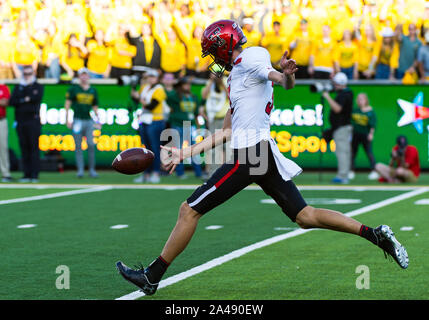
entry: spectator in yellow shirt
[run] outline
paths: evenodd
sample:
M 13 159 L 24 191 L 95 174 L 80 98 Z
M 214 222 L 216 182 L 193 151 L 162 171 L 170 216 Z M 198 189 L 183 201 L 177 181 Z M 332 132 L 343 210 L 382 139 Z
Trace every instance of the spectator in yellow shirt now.
M 111 67 L 110 77 L 119 79 L 123 76 L 131 75 L 132 72 L 133 60 L 137 53 L 137 48 L 129 43 L 127 35 L 128 30 L 126 24 L 120 24 L 118 30 L 118 36 L 113 42 L 112 48 Z
M 281 33 L 288 38 L 292 37 L 299 27 L 300 22 L 301 18 L 295 7 L 291 2 L 292 1 L 285 0 L 287 1 L 282 1 L 282 15 L 278 21 L 281 23 L 281 27 L 282 27 Z
M 324 25 L 322 29 L 322 39 L 315 39 L 312 44 L 312 46 L 309 64 L 309 74 L 313 76 L 317 79 L 328 79 L 332 77 L 334 73 L 335 43 L 332 39 L 330 35 L 330 29 L 329 25 Z
M 20 30 L 24 30 L 23 29 L 27 30 L 27 31 L 30 35 L 32 31 L 31 26 L 32 28 L 32 23 L 30 20 L 28 9 L 22 8 L 19 12 L 18 16 L 15 22 L 16 28 L 16 33 L 18 34 Z
M 77 71 L 84 67 L 85 59 L 88 52 L 86 48 L 77 38 L 76 34 L 72 33 L 69 38 L 66 44 L 63 48 L 60 58 L 60 62 L 61 66 L 66 72 L 69 78 L 73 78 L 76 75 Z
M 100 29 L 94 33 L 94 39 L 89 40 L 87 44 L 88 55 L 87 62 L 87 67 L 89 71 L 90 78 L 97 79 L 104 78 L 108 78 L 110 74 L 111 68 L 111 50 L 106 44 L 104 35 L 104 31 Z
M 12 66 L 16 78 L 21 78 L 22 73 L 25 66 L 32 66 L 35 73 L 37 69 L 39 57 L 39 53 L 38 49 L 35 44 L 31 39 L 26 29 L 21 29 L 18 34 L 15 46 L 13 57 L 13 62 Z
M 216 7 L 214 3 L 213 2 L 209 2 L 207 5 L 207 24 L 205 25 L 208 25 L 218 20 L 226 18 L 225 17 L 225 15 L 221 13 L 223 12 L 220 10 L 216 10 Z
M 97 30 L 101 29 L 106 33 L 108 30 L 111 23 L 115 20 L 114 9 L 110 7 L 113 5 L 110 1 L 102 1 L 101 3 L 97 1 L 90 1 L 90 11 L 87 18 L 92 30 Z
M 234 0 L 233 3 L 230 13 L 229 19 L 236 21 L 240 24 L 242 24 L 242 21 L 245 15 L 243 10 L 241 1 L 239 0 Z
M 284 53 L 288 46 L 286 37 L 280 34 L 281 26 L 280 22 L 274 20 L 273 25 L 273 31 L 268 33 L 262 38 L 261 45 L 267 49 L 270 54 L 271 58 L 271 62 L 274 68 L 280 71 L 280 61 Z
M 245 45 L 243 45 L 243 48 L 255 46 L 259 46 L 261 41 L 261 33 L 257 30 L 254 27 L 254 22 L 253 18 L 249 17 L 247 17 L 243 19 L 243 32 L 247 39 L 247 41 Z
M 358 79 L 358 46 L 353 41 L 352 36 L 352 32 L 349 30 L 345 30 L 343 33 L 343 38 L 341 42 L 337 45 L 336 50 L 336 60 L 335 58 L 336 71 L 340 71 L 347 75 L 347 79 Z
M 14 75 L 12 66 L 13 56 L 13 52 L 15 44 L 15 40 L 13 36 L 12 24 L 9 19 L 6 18 L 2 20 L 0 32 L 0 43 L 2 44 L 2 48 L 0 51 L 0 79 L 13 79 Z
M 186 71 L 186 50 L 185 46 L 180 39 L 176 30 L 164 22 L 164 17 L 159 14 L 154 14 L 153 33 L 161 49 L 160 66 L 163 72 L 173 73 L 175 77 L 183 76 Z
M 90 36 L 89 31 L 89 26 L 86 18 L 84 15 L 82 6 L 76 2 L 68 1 L 63 11 L 59 15 L 57 20 L 59 32 L 65 37 L 69 36 L 71 34 L 75 34 L 76 38 L 83 43 L 83 42 L 88 35 Z
M 191 15 L 195 24 L 197 24 L 201 26 L 205 29 L 205 28 L 208 24 L 207 25 L 208 20 L 207 15 L 204 11 L 200 2 L 201 1 L 192 1 L 191 11 Z
M 193 32 L 191 37 L 185 40 L 186 47 L 187 53 L 186 74 L 190 76 L 194 76 L 200 78 L 207 78 L 210 73 L 208 70 L 208 66 L 212 59 L 208 56 L 204 58 L 201 57 L 201 39 L 203 32 L 203 28 L 199 26 L 196 26 Z
M 60 79 L 61 70 L 60 63 L 60 57 L 63 46 L 62 40 L 57 32 L 56 24 L 54 20 L 52 20 L 46 29 L 41 30 L 42 35 L 39 41 L 39 45 L 42 49 L 41 64 L 43 68 L 44 77 L 47 78 Z
M 307 1 L 307 8 L 301 10 L 303 18 L 305 18 L 309 23 L 309 31 L 314 37 L 318 39 L 323 37 L 323 26 L 329 23 L 330 19 L 327 5 L 318 0 Z
M 152 26 L 148 23 L 143 23 L 141 27 L 141 35 L 130 35 L 129 40 L 132 45 L 136 46 L 137 50 L 136 55 L 133 60 L 133 66 L 144 66 L 156 69 L 160 69 L 160 55 L 161 55 L 159 43 L 154 39 L 152 31 Z
M 174 18 L 173 23 L 175 27 L 178 32 L 181 39 L 184 40 L 191 37 L 193 32 L 194 26 L 195 21 L 191 15 L 189 4 L 183 2 L 180 6 L 180 10 L 179 10 L 174 14 Z
M 290 58 L 295 60 L 297 64 L 298 70 L 295 74 L 295 77 L 299 79 L 305 79 L 310 77 L 308 70 L 312 44 L 312 39 L 308 30 L 308 23 L 306 19 L 301 19 L 299 31 L 295 32 L 291 39 L 290 45 L 289 47 L 291 51 Z
M 164 72 L 173 73 L 177 77 L 181 74 L 183 75 L 186 69 L 186 50 L 184 45 L 179 39 L 175 30 L 169 27 L 166 32 L 162 34 L 158 34 L 157 39 L 159 44 L 161 48 L 161 57 L 160 64 L 161 68 Z
M 398 63 L 399 53 L 399 48 L 395 43 L 394 36 L 395 34 L 391 28 L 386 27 L 382 31 L 381 35 L 383 40 L 377 44 L 375 51 L 375 55 L 377 58 L 377 62 L 375 72 L 375 79 L 389 79 L 394 80 L 394 72 L 397 67 Z M 373 66 L 370 67 L 373 68 Z
M 354 28 L 355 23 L 352 9 L 350 5 L 351 4 L 344 0 L 340 0 L 328 10 L 329 22 L 332 27 L 332 38 L 337 41 L 342 41 L 344 31 L 348 29 L 351 30 Z
M 373 25 L 368 24 L 365 27 L 363 36 L 362 37 L 358 31 L 357 32 L 359 40 L 359 54 L 358 61 L 359 79 L 370 79 L 374 77 L 375 72 L 374 68 L 377 58 L 375 50 L 376 49 L 377 41 Z

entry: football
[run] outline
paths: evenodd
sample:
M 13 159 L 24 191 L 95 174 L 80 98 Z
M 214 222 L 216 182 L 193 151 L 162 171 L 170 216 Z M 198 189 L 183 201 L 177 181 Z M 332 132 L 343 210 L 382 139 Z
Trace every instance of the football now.
M 126 150 L 125 150 L 118 154 L 113 161 L 112 166 L 115 170 L 123 174 L 131 175 L 140 173 L 147 169 L 152 163 L 154 159 L 154 153 L 148 149 L 142 148 L 131 148 Z

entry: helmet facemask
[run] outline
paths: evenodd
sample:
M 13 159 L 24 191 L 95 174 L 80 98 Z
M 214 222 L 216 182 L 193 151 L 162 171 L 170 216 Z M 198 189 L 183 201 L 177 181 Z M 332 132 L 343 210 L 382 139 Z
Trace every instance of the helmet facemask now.
M 207 27 L 203 35 L 202 42 L 202 49 L 203 47 L 202 57 L 210 56 L 213 60 L 213 61 L 208 68 L 210 72 L 220 78 L 225 71 L 231 71 L 233 67 L 232 59 L 233 57 L 233 50 L 247 42 L 247 40 L 237 23 L 231 20 L 220 20 Z
M 225 40 L 214 34 L 216 40 L 209 49 L 208 51 L 202 53 L 202 57 L 210 56 L 214 61 L 208 66 L 208 70 L 219 78 L 221 77 L 225 71 L 231 71 L 232 69 L 233 36 L 231 33 L 231 38 L 228 49 L 228 61 L 225 61 L 216 57 L 217 49 L 225 45 Z

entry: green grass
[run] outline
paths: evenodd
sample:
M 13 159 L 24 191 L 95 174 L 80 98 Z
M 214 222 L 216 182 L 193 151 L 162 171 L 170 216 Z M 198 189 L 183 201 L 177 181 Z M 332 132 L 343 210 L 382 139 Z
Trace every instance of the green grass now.
M 114 265 L 118 259 L 130 265 L 142 261 L 146 266 L 158 255 L 176 221 L 178 206 L 193 190 L 155 190 L 117 189 L 22 203 L 0 205 L 0 224 L 2 228 L 0 243 L 1 252 L 0 269 L 8 271 L 3 273 L 0 282 L 0 299 L 113 299 L 137 290 L 118 275 Z M 152 299 L 370 299 L 385 299 L 403 297 L 407 289 L 412 297 L 427 297 L 424 281 L 418 281 L 428 265 L 428 257 L 424 252 L 428 227 L 423 206 L 414 206 L 414 198 L 357 217 L 369 225 L 390 224 L 395 230 L 404 225 L 415 226 L 416 232 L 399 232 L 399 237 L 408 245 L 412 261 L 409 270 L 403 271 L 393 264 L 385 261 L 381 251 L 358 237 L 326 231 L 313 231 L 247 254 L 242 257 L 161 290 Z M 296 227 L 276 205 L 259 203 L 268 197 L 261 191 L 250 190 L 242 192 L 202 218 L 192 242 L 170 267 L 164 277 L 167 278 L 235 250 L 288 231 L 276 229 L 276 227 L 291 228 Z M 361 204 L 329 205 L 325 207 L 347 212 L 400 194 L 405 191 L 355 191 L 303 190 L 305 198 L 354 198 L 363 200 Z M 89 182 L 106 183 L 129 183 L 132 178 L 108 172 L 100 172 L 100 179 L 77 179 L 69 172 L 62 175 L 42 173 L 41 183 Z M 356 276 L 355 269 L 358 264 L 367 264 L 371 271 L 371 290 L 363 292 L 354 287 Z M 0 189 L 3 199 L 40 194 L 40 192 L 58 192 L 62 189 Z M 54 272 L 59 264 L 70 267 L 70 290 L 57 290 L 54 283 L 59 275 Z M 37 224 L 34 229 L 16 229 L 20 224 Z M 110 225 L 129 224 L 127 229 L 111 230 Z M 208 225 L 223 225 L 220 230 L 205 230 Z M 162 182 L 167 183 L 177 182 L 177 178 L 169 177 Z M 405 275 L 407 281 L 398 283 L 397 279 Z M 191 178 L 186 182 L 198 183 L 197 179 Z M 389 278 L 395 280 L 386 284 Z

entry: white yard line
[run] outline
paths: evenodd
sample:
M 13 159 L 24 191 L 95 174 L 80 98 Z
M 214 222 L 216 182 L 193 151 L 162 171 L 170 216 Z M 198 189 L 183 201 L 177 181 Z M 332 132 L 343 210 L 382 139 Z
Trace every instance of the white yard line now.
M 422 194 L 428 191 L 429 191 L 429 188 L 421 188 L 414 190 L 385 200 L 357 209 L 346 213 L 347 216 L 351 217 L 370 211 L 375 210 L 406 199 Z
M 21 183 L 19 184 L 0 184 L 0 189 L 75 189 L 90 188 L 107 186 L 111 187 L 111 185 L 103 185 L 81 184 L 25 184 Z
M 161 281 L 158 288 L 160 289 L 176 283 L 183 280 L 232 260 L 257 249 L 273 244 L 277 242 L 303 234 L 317 229 L 299 229 L 294 231 L 267 239 L 242 248 L 234 251 L 222 256 L 209 261 L 201 265 L 173 276 Z M 422 187 L 406 193 L 393 197 L 387 199 L 346 213 L 347 216 L 351 217 L 384 207 L 397 202 L 416 196 L 429 191 L 429 188 Z M 131 293 L 118 298 L 115 300 L 134 300 L 144 296 L 145 294 L 140 291 L 135 291 Z
M 49 199 L 61 197 L 74 195 L 81 194 L 96 192 L 109 190 L 113 189 L 109 186 L 98 186 L 98 187 L 82 189 L 69 191 L 60 192 L 42 195 L 26 197 L 12 199 L 6 200 L 2 200 L 0 201 L 0 205 L 4 205 L 9 204 L 26 202 L 33 201 Z

